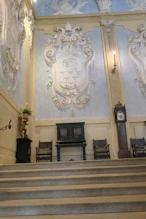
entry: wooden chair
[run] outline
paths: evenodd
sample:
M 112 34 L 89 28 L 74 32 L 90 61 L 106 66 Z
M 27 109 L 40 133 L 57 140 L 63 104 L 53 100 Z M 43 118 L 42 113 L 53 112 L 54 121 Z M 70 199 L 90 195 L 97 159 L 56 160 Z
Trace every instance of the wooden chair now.
M 39 142 L 39 145 L 40 146 L 36 147 L 36 162 L 39 162 L 41 160 L 50 160 L 48 161 L 52 162 L 52 141 L 50 142 Z
M 141 138 L 137 139 L 130 139 L 131 143 L 131 145 L 133 152 L 133 157 L 145 157 L 146 155 L 146 142 L 144 138 Z
M 94 155 L 94 159 L 105 158 L 110 159 L 110 157 L 109 144 L 107 144 L 107 140 L 106 139 L 102 140 L 94 140 L 93 138 L 93 143 Z

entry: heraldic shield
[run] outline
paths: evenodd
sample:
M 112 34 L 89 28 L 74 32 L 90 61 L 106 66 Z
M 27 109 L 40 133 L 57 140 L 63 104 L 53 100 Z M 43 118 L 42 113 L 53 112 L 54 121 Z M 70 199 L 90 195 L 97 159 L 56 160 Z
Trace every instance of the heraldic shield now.
M 53 85 L 52 83 L 53 100 L 55 105 L 60 109 L 64 110 L 72 106 L 78 108 L 82 108 L 86 106 L 89 102 L 90 98 L 90 89 L 91 79 L 89 75 L 89 68 L 92 64 L 94 59 L 95 54 L 93 48 L 92 50 L 90 39 L 86 39 L 84 35 L 81 33 L 82 27 L 75 27 L 74 29 L 68 21 L 64 28 L 56 28 L 55 31 L 57 32 L 61 31 L 61 33 L 54 36 L 54 37 L 51 41 L 50 38 L 47 42 L 45 52 L 45 60 L 47 64 L 51 69 L 52 77 Z

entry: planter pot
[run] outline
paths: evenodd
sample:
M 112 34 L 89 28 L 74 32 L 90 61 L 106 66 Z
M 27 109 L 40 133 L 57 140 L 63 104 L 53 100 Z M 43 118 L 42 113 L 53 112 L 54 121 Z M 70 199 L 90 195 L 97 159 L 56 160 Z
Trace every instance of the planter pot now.
M 23 113 L 23 118 L 28 118 L 29 114 L 27 113 Z

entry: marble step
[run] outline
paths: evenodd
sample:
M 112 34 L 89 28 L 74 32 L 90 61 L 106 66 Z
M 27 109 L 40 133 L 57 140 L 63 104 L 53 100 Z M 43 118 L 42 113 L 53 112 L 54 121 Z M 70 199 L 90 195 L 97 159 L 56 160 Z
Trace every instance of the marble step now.
M 62 186 L 34 187 L 29 188 L 31 187 L 8 188 L 0 189 L 0 201 L 9 200 L 24 200 L 29 198 L 30 199 L 42 199 L 59 198 L 63 198 L 84 197 L 91 197 L 108 196 L 139 195 L 146 195 L 146 182 L 144 183 L 129 183 L 109 184 L 101 184 L 95 185 L 97 184 L 83 185 Z
M 82 175 L 62 176 L 51 176 L 41 177 L 15 178 L 1 178 L 0 181 L 0 188 L 24 187 L 51 186 L 71 185 L 76 185 L 95 184 L 108 184 L 115 183 L 142 182 L 146 182 L 146 173 L 117 173 L 115 174 L 102 174 L 86 175 Z
M 33 177 L 40 176 L 38 177 L 47 176 L 59 176 L 78 175 L 97 174 L 102 174 L 121 173 L 131 173 L 142 172 L 146 172 L 146 165 L 132 165 L 128 166 L 128 169 L 127 166 L 116 166 L 90 167 L 78 167 L 74 168 L 54 169 L 39 169 L 17 170 L 6 170 L 0 171 L 0 177 L 3 178 L 8 178 L 29 177 Z
M 53 215 L 66 215 L 89 214 L 113 213 L 128 212 L 146 212 L 146 195 L 139 195 L 133 196 L 135 195 L 129 196 L 123 196 L 99 197 L 77 198 L 79 199 L 74 198 L 70 198 L 62 199 L 64 198 L 56 199 L 42 199 L 40 203 L 40 199 L 30 200 L 32 199 L 24 200 L 2 201 L 0 203 L 0 216 L 4 217 L 11 216 L 15 217 L 16 216 L 26 216 Z
M 77 161 L 60 162 L 56 162 L 34 163 L 25 163 L 25 166 L 24 164 L 6 165 L 0 165 L 0 170 L 18 170 L 37 169 L 41 169 L 64 168 L 70 168 L 81 167 L 98 166 L 116 166 L 121 165 L 119 166 L 135 165 L 139 165 L 146 164 L 146 158 L 130 158 L 128 159 L 122 159 L 112 160 L 108 159 L 98 160 Z
M 15 216 L 15 218 L 13 217 L 0 217 L 0 219 L 146 219 L 146 212 L 134 212 L 130 213 L 129 212 L 125 213 L 118 213 L 96 214 L 88 214 L 72 215 L 53 215 L 30 216 Z

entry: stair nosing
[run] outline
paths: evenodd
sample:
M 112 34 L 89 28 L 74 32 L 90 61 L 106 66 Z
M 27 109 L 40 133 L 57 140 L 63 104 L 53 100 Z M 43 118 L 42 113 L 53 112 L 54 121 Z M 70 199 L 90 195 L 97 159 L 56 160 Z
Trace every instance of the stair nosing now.
M 0 208 L 3 207 L 8 207 L 13 206 L 11 207 L 28 206 L 32 206 L 57 205 L 61 205 L 84 204 L 107 203 L 126 203 L 133 202 L 131 203 L 138 202 L 146 202 L 146 195 L 127 195 L 122 196 L 106 196 L 100 197 L 102 196 L 97 197 L 93 197 L 73 198 L 61 198 L 57 199 L 55 198 L 45 199 L 41 199 L 41 203 L 40 204 L 40 199 L 36 199 L 18 200 L 13 200 L 13 203 L 11 200 L 5 201 L 1 201 L 0 204 Z

